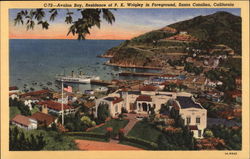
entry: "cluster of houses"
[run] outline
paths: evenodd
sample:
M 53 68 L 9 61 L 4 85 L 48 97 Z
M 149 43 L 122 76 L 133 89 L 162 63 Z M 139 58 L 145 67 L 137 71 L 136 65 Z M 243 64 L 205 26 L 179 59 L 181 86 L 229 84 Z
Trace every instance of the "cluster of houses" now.
M 61 102 L 58 102 L 63 98 L 57 98 L 57 93 L 52 93 L 51 91 L 47 90 L 41 90 L 27 93 L 21 94 L 17 87 L 10 87 L 9 97 L 13 100 L 16 99 L 22 101 L 31 111 L 35 105 L 41 110 L 35 113 L 30 116 L 26 116 L 19 114 L 18 114 L 13 118 L 10 121 L 10 123 L 17 126 L 21 128 L 28 129 L 26 130 L 36 129 L 41 126 L 52 127 L 50 126 L 54 123 L 56 124 L 58 120 L 58 115 L 59 117 L 62 113 L 62 106 Z M 63 104 L 64 108 L 64 114 L 72 114 L 76 112 L 78 108 L 76 108 L 72 106 L 67 104 L 69 102 L 74 99 L 67 95 L 64 96 L 67 96 L 67 102 Z
M 136 88 L 126 88 L 118 89 L 112 93 L 100 98 L 91 100 L 82 100 L 82 94 L 76 94 L 72 93 L 64 94 L 64 98 L 62 98 L 60 93 L 54 92 L 47 90 L 34 91 L 32 92 L 22 94 L 17 87 L 9 87 L 9 98 L 14 99 L 21 100 L 31 111 L 35 105 L 41 110 L 31 116 L 23 116 L 19 114 L 14 117 L 10 122 L 20 127 L 27 129 L 35 129 L 42 125 L 51 126 L 52 123 L 56 123 L 58 119 L 58 116 L 62 115 L 62 100 L 64 105 L 64 112 L 66 115 L 75 113 L 80 108 L 72 106 L 72 103 L 76 101 L 84 104 L 95 117 L 97 117 L 97 113 L 98 107 L 102 104 L 107 104 L 111 117 L 115 117 L 122 113 L 122 110 L 129 112 L 141 114 L 149 114 L 153 111 L 158 114 L 160 110 L 166 103 L 170 103 L 170 107 L 178 110 L 185 122 L 185 125 L 188 125 L 191 131 L 193 131 L 196 138 L 202 138 L 202 135 L 207 125 L 207 110 L 202 107 L 203 106 L 195 101 L 196 94 L 178 91 L 176 92 L 169 92 L 163 91 L 163 88 L 170 83 L 182 84 L 199 91 L 199 96 L 214 102 L 222 102 L 225 93 L 240 103 L 242 94 L 241 89 L 241 77 L 234 79 L 237 86 L 237 90 L 225 92 L 221 92 L 215 89 L 215 87 L 223 83 L 219 81 L 213 81 L 201 76 L 191 76 L 187 77 L 183 75 L 176 76 L 174 75 L 165 75 L 163 76 L 155 77 L 144 81 L 143 85 L 140 85 Z M 94 96 L 93 92 L 89 91 L 84 92 Z

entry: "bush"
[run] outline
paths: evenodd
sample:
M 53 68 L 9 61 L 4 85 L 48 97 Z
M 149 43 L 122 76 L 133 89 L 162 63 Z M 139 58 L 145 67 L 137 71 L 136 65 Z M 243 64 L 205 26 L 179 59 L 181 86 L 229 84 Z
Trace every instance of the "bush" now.
M 101 133 L 91 132 L 67 132 L 66 134 L 70 136 L 78 136 L 91 137 L 103 139 L 106 137 L 105 134 Z
M 112 127 L 107 127 L 106 129 L 107 131 L 105 135 L 106 139 L 106 141 L 109 141 L 112 135 L 113 129 Z
M 214 137 L 213 132 L 211 130 L 207 129 L 206 129 L 203 136 L 206 137 Z
M 45 147 L 46 143 L 45 139 L 43 134 L 33 135 L 35 134 L 27 134 L 23 131 L 16 127 L 12 128 L 10 128 L 9 133 L 10 134 L 9 139 L 9 150 L 12 151 L 19 151 L 36 150 L 41 150 Z
M 110 115 L 108 107 L 110 107 L 106 104 L 99 104 L 98 108 L 97 109 L 97 113 L 98 121 L 102 123 L 105 122 L 105 121 Z
M 120 141 L 124 140 L 125 132 L 124 128 L 120 128 L 122 129 L 119 129 L 119 134 L 118 132 L 119 138 Z
M 124 136 L 123 139 L 124 141 L 128 141 L 132 143 L 138 144 L 146 147 L 152 150 L 156 150 L 158 147 L 158 145 L 156 143 L 145 140 L 139 138 L 128 136 Z

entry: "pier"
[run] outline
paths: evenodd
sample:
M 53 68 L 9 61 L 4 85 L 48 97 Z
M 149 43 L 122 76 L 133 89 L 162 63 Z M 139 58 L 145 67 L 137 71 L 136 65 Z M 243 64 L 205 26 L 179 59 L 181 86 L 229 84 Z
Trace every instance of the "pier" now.
M 119 76 L 143 76 L 147 77 L 154 76 L 160 76 L 163 74 L 159 73 L 153 73 L 141 72 L 143 73 L 137 72 L 124 71 L 120 73 L 119 72 Z
M 112 85 L 112 82 L 111 81 L 103 80 L 91 80 L 90 82 L 91 84 L 105 86 Z

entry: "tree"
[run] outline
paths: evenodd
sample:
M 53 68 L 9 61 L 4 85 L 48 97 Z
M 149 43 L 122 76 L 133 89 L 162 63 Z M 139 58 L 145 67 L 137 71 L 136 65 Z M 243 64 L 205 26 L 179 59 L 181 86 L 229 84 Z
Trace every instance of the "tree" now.
M 101 25 L 101 15 L 104 20 L 105 20 L 110 24 L 112 24 L 115 20 L 115 18 L 112 12 L 110 10 L 112 9 L 103 9 L 100 8 L 96 9 L 77 9 L 76 12 L 68 9 L 67 10 L 65 17 L 65 23 L 71 25 L 67 34 L 67 35 L 72 34 L 73 36 L 77 34 L 78 40 L 83 40 L 87 34 L 90 34 L 90 29 L 96 25 L 99 29 Z M 49 15 L 49 21 L 54 21 L 58 14 L 60 10 L 56 9 L 50 9 L 50 10 L 39 8 L 41 9 L 37 9 L 21 10 L 21 11 L 17 13 L 15 20 L 14 18 L 15 25 L 19 24 L 26 25 L 27 30 L 32 29 L 34 29 L 35 25 L 41 25 L 43 29 L 49 29 L 49 22 L 45 20 L 46 15 Z M 77 20 L 72 19 L 74 14 L 76 15 L 80 14 L 80 18 L 79 16 Z
M 46 142 L 44 138 L 43 134 L 36 135 L 32 134 L 29 135 L 24 133 L 24 131 L 20 130 L 16 127 L 12 128 L 10 128 L 9 143 L 9 149 L 12 151 L 29 150 L 39 150 L 43 149 L 46 144 Z
M 162 134 L 158 137 L 157 143 L 158 145 L 158 149 L 161 150 L 166 150 L 169 148 L 168 144 L 169 146 L 168 141 L 165 136 L 166 135 Z
M 207 131 L 206 129 L 203 136 L 206 137 L 214 137 L 213 132 L 211 130 L 207 129 Z
M 97 117 L 100 122 L 104 122 L 107 118 L 108 117 L 110 116 L 109 110 L 108 106 L 109 108 L 108 104 L 99 104 L 97 111 Z
M 82 124 L 83 124 L 87 127 L 91 127 L 96 125 L 97 124 L 93 121 L 91 121 L 91 119 L 87 116 L 83 116 L 81 119 Z

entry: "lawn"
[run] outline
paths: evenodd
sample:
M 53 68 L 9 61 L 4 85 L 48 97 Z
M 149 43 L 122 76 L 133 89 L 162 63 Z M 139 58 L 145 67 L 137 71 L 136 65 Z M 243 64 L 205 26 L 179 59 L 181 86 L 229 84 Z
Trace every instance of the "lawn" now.
M 129 121 L 127 120 L 113 119 L 111 120 L 106 122 L 106 124 L 100 127 L 96 128 L 90 131 L 93 132 L 106 133 L 106 128 L 108 127 L 112 127 L 113 129 L 113 134 L 116 135 L 118 134 L 120 128 L 122 128 L 126 126 Z
M 9 111 L 10 119 L 11 119 L 16 116 L 16 115 L 21 113 L 19 109 L 17 108 L 19 107 L 17 107 L 11 106 L 13 107 L 9 107 L 9 109 L 10 113 Z
M 38 107 L 36 106 L 31 110 L 31 114 L 33 114 L 39 111 L 40 111 Z
M 162 133 L 161 131 L 157 130 L 154 126 L 147 123 L 148 122 L 141 121 L 137 123 L 128 134 L 128 136 L 130 136 L 146 140 L 157 143 L 158 138 Z

